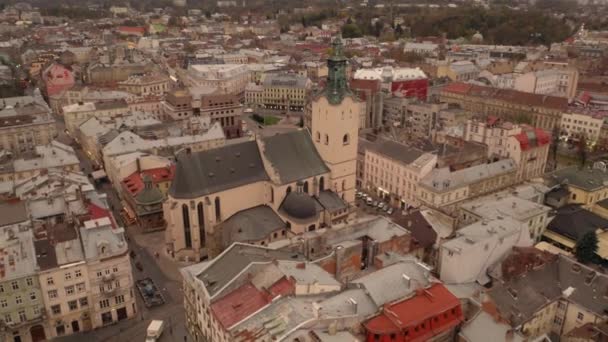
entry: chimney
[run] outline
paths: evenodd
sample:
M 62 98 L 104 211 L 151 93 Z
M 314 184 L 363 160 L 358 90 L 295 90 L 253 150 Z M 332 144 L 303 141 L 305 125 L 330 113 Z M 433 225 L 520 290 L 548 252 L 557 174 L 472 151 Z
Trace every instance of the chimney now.
M 406 274 L 402 274 L 402 276 L 406 282 L 409 290 L 410 288 L 411 290 L 411 277 L 407 276 Z
M 138 175 L 140 173 L 141 173 L 142 170 L 141 169 L 140 158 L 138 158 L 140 157 L 136 158 L 136 165 Z
M 352 298 L 349 298 L 348 300 L 350 304 L 352 304 L 354 311 L 355 314 L 358 314 L 358 304 L 356 300 Z

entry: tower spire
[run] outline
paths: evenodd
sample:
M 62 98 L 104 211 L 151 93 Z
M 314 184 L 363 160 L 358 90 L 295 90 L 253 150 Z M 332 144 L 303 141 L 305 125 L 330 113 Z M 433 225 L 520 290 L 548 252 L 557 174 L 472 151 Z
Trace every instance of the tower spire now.
M 326 92 L 327 97 L 330 103 L 335 104 L 339 104 L 347 93 L 349 92 L 346 76 L 346 68 L 347 60 L 344 54 L 343 46 L 341 38 L 338 36 L 332 40 L 332 55 L 327 59 L 328 73 Z

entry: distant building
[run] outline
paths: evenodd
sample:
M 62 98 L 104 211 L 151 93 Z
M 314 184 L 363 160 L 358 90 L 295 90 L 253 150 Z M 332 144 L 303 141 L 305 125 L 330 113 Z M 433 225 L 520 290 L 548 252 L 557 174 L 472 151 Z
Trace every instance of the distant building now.
M 0 146 L 6 151 L 10 151 L 15 155 L 34 150 L 36 146 L 50 144 L 57 136 L 57 129 L 56 124 L 50 109 L 42 97 L 38 93 L 33 96 L 27 96 L 6 98 L 0 99 Z
M 74 135 L 81 124 L 93 117 L 105 117 L 110 118 L 126 114 L 130 112 L 128 104 L 124 99 L 115 100 L 100 102 L 89 102 L 85 103 L 81 102 L 63 107 L 63 113 L 66 128 L 70 134 Z
M 199 87 L 205 86 L 217 88 L 219 92 L 226 94 L 234 94 L 242 96 L 249 81 L 250 73 L 246 64 L 216 64 L 214 65 L 190 65 L 188 68 L 186 84 L 190 86 Z
M 420 100 L 425 101 L 427 97 L 428 85 L 428 79 L 425 73 L 420 68 L 395 68 L 389 66 L 385 67 L 372 69 L 360 69 L 356 71 L 353 77 L 356 80 L 380 80 L 382 84 L 382 89 L 389 93 L 399 93 L 403 96 L 408 97 L 415 97 Z
M 171 89 L 172 82 L 168 76 L 157 74 L 149 74 L 147 75 L 132 75 L 126 80 L 118 83 L 118 88 L 138 96 L 162 95 Z
M 501 89 L 456 82 L 443 87 L 440 94 L 441 101 L 460 105 L 462 109 L 474 112 L 487 113 L 508 121 L 515 122 L 528 123 L 535 127 L 550 131 L 555 127 L 560 125 L 561 115 L 567 110 L 568 102 L 566 98 L 520 92 L 512 90 Z
M 487 164 L 483 164 L 470 167 L 455 171 L 450 171 L 449 167 L 435 169 L 419 181 L 419 201 L 424 205 L 452 217 L 455 215 L 460 203 L 465 200 L 469 199 L 503 189 L 516 183 L 517 166 L 513 160 L 509 159 L 504 159 L 499 161 Z
M 400 208 L 415 207 L 419 205 L 416 195 L 418 191 L 418 182 L 435 168 L 437 161 L 437 156 L 390 140 L 381 140 L 374 142 L 365 142 L 365 166 L 363 170 L 363 181 L 361 188 L 372 192 L 384 199 L 390 204 Z

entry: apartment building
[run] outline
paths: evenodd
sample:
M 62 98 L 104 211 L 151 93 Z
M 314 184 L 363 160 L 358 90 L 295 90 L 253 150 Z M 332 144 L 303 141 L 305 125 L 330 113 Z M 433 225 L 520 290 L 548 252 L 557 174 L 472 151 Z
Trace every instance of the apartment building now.
M 54 338 L 92 329 L 89 305 L 90 301 L 89 292 L 91 291 L 87 267 L 79 239 L 76 225 L 69 222 L 54 224 L 43 224 L 36 228 L 36 239 L 34 243 L 36 249 L 37 263 L 40 268 L 37 274 L 45 304 L 45 308 L 50 321 L 48 333 L 48 338 Z
M 190 86 L 200 87 L 203 86 L 217 88 L 219 92 L 226 94 L 227 93 L 235 94 L 242 96 L 250 78 L 250 72 L 246 64 L 217 64 L 215 65 L 189 65 L 185 82 Z
M 208 117 L 211 123 L 219 123 L 223 129 L 227 138 L 235 138 L 242 135 L 241 118 L 243 111 L 243 107 L 239 101 L 239 97 L 234 94 L 214 94 L 204 95 L 200 97 L 200 106 L 194 108 L 194 113 L 203 117 Z
M 504 120 L 519 123 L 528 123 L 535 127 L 550 131 L 555 127 L 560 125 L 562 114 L 567 111 L 568 103 L 567 98 L 521 92 L 512 90 L 481 86 L 465 83 L 456 82 L 446 85 L 441 91 L 439 99 L 443 102 L 458 104 L 462 109 L 477 113 L 483 113 L 496 116 Z
M 420 180 L 419 185 L 418 199 L 421 204 L 452 217 L 455 217 L 459 205 L 462 201 L 503 189 L 516 183 L 517 167 L 516 163 L 511 159 L 504 159 L 492 163 L 473 166 L 455 171 L 451 171 L 449 167 L 435 169 Z
M 306 102 L 307 96 L 313 83 L 307 77 L 295 74 L 290 74 L 282 73 L 280 74 L 266 74 L 262 80 L 262 85 L 264 89 L 263 94 L 263 104 L 264 108 L 287 111 L 302 111 Z
M 495 116 L 491 116 L 484 119 L 475 118 L 467 120 L 464 136 L 464 141 L 472 141 L 485 144 L 488 148 L 488 158 L 493 158 L 505 156 L 507 147 L 507 141 L 510 136 L 517 134 L 521 131 L 521 126 L 513 123 L 502 120 Z
M 21 180 L 29 178 L 39 173 L 43 170 L 52 170 L 75 171 L 80 170 L 80 163 L 73 148 L 57 141 L 53 141 L 49 145 L 35 146 L 35 153 L 29 153 L 18 158 L 14 158 L 11 154 L 4 154 L 0 159 L 0 182 L 14 180 Z
M 82 102 L 70 105 L 64 106 L 63 109 L 65 124 L 67 131 L 74 137 L 79 126 L 90 118 L 95 117 L 110 118 L 126 114 L 130 112 L 129 106 L 125 99 L 114 100 L 99 102 Z
M 28 152 L 33 151 L 36 146 L 48 144 L 57 137 L 57 132 L 55 120 L 52 115 L 52 112 L 38 91 L 32 96 L 27 96 L 6 98 L 0 99 L 0 147 L 5 150 L 9 151 L 15 155 Z
M 439 65 L 437 69 L 437 77 L 448 77 L 451 81 L 464 82 L 476 79 L 479 75 L 481 70 L 476 64 L 470 61 L 466 60 L 457 61 L 445 64 Z
M 174 90 L 170 92 L 166 95 L 165 100 L 161 102 L 161 107 L 165 118 L 173 120 L 182 120 L 190 118 L 193 114 L 193 97 L 190 92 L 184 89 L 180 89 L 178 90 Z
M 41 291 L 41 286 L 37 275 L 38 265 L 34 248 L 34 233 L 25 202 L 8 203 L 0 203 L 0 247 L 6 255 L 2 260 L 3 271 L 0 278 L 0 320 L 3 328 L 0 332 L 0 338 L 4 341 L 22 341 L 27 342 L 44 340 L 49 337 L 46 320 L 48 316 L 44 303 Z
M 124 228 L 117 226 L 112 216 L 105 216 L 95 219 L 96 215 L 92 215 L 92 219 L 84 222 L 80 229 L 80 234 L 89 276 L 90 290 L 90 315 L 93 328 L 101 327 L 134 317 L 137 312 L 134 284 L 128 247 L 124 234 Z M 109 212 L 107 208 L 101 208 L 103 212 Z M 96 208 L 92 210 L 100 210 Z
M 579 141 L 584 137 L 588 143 L 592 144 L 599 143 L 604 123 L 605 116 L 599 113 L 570 111 L 564 113 L 562 116 L 560 128 L 560 136 L 564 138 Z
M 374 142 L 365 142 L 361 145 L 365 147 L 365 157 L 363 173 L 362 188 L 372 192 L 385 199 L 392 205 L 402 208 L 416 207 L 420 204 L 416 196 L 418 189 L 418 181 L 432 171 L 437 162 L 437 156 L 433 154 L 424 152 L 415 148 L 406 146 L 396 142 L 382 139 Z
M 172 85 L 171 79 L 166 75 L 155 73 L 150 74 L 140 75 L 130 75 L 127 80 L 123 81 L 117 83 L 119 89 L 123 90 L 135 95 L 140 96 L 162 95 L 170 90 Z
M 448 103 L 412 103 L 407 106 L 406 119 L 406 126 L 413 138 L 432 138 L 438 126 L 439 114 L 440 111 L 448 108 Z

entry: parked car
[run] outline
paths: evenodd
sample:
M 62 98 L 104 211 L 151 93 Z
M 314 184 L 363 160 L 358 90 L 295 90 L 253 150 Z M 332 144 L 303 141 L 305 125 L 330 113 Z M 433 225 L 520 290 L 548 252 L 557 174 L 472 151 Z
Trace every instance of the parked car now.
M 386 204 L 383 202 L 379 202 L 377 206 L 378 208 L 382 209 Z
M 356 198 L 361 198 L 362 197 L 362 193 L 360 192 L 356 192 Z
M 366 200 L 366 204 L 368 205 L 372 205 L 373 203 L 372 199 L 371 197 L 367 197 Z
M 377 207 L 379 202 L 377 201 L 373 201 L 372 206 L 373 207 Z
M 393 208 L 389 208 L 387 212 L 388 215 L 392 215 L 393 213 Z

